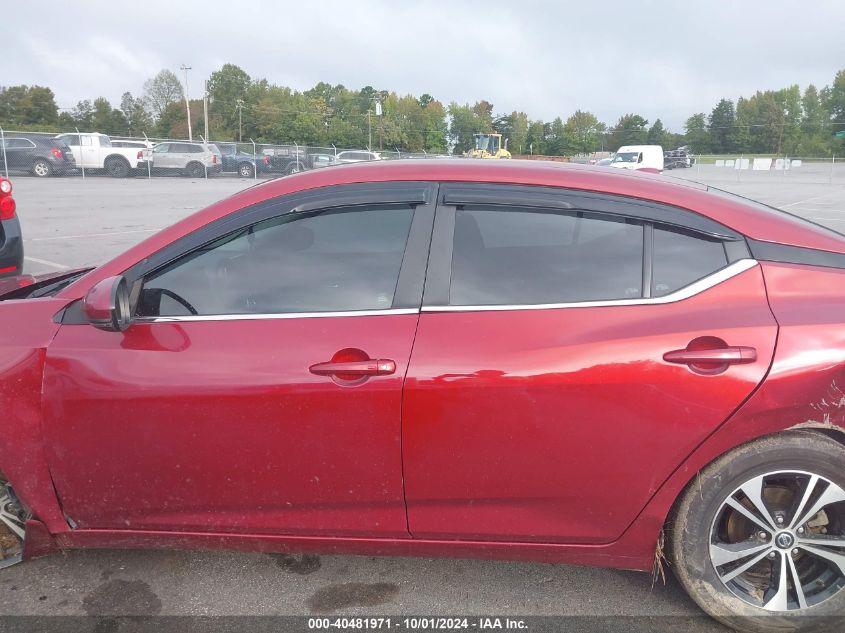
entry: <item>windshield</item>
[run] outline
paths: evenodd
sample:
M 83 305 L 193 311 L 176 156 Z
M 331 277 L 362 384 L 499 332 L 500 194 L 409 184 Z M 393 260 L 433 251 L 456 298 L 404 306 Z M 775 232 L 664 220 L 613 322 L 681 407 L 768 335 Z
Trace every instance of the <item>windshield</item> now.
M 621 152 L 616 154 L 612 161 L 615 163 L 637 163 L 639 159 L 640 153 L 638 152 Z
M 475 146 L 477 150 L 486 150 L 490 152 L 496 152 L 498 149 L 498 137 L 480 134 L 475 136 L 476 146 Z

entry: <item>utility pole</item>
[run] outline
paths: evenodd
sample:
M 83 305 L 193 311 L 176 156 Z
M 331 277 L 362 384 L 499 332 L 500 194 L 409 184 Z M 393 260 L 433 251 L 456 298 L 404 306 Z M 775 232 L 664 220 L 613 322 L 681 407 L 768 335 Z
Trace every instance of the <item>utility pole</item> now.
M 371 118 L 372 110 L 368 109 L 367 113 L 368 129 L 368 145 L 367 149 L 372 152 L 372 133 Z
M 179 67 L 184 73 L 184 95 L 186 107 L 187 118 L 188 132 L 189 140 L 192 140 L 192 131 L 190 109 L 188 91 L 188 70 L 191 70 L 191 67 L 183 64 Z
M 242 142 L 242 111 L 244 103 L 243 99 L 237 99 L 236 106 L 238 111 L 239 131 L 239 142 Z
M 203 100 L 204 118 L 204 129 L 206 142 L 210 141 L 209 127 L 208 114 L 208 95 L 207 80 L 204 83 L 204 96 Z

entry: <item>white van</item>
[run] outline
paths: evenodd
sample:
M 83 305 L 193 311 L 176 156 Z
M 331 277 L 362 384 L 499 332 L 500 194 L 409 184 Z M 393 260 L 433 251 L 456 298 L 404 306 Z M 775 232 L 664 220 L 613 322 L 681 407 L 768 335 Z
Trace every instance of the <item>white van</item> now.
M 610 167 L 633 170 L 644 170 L 656 172 L 662 172 L 664 168 L 664 153 L 662 147 L 658 145 L 636 145 L 634 146 L 624 146 L 619 148 L 610 164 Z

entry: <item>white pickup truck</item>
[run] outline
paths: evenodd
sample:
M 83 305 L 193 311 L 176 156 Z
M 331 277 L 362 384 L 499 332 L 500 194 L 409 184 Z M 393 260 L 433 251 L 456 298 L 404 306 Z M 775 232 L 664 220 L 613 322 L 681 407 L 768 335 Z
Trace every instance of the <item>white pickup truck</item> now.
M 113 177 L 128 177 L 137 167 L 142 152 L 137 148 L 128 147 L 113 147 L 110 138 L 106 135 L 98 133 L 68 133 L 58 135 L 56 138 L 64 142 L 70 149 L 74 157 L 77 167 L 88 169 L 104 170 Z

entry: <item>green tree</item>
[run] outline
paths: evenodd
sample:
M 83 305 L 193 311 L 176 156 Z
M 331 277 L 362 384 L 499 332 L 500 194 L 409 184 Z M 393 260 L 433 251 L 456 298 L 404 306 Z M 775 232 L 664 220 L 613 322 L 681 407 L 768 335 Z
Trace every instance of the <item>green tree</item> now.
M 649 121 L 636 114 L 626 114 L 621 117 L 611 132 L 609 143 L 610 149 L 615 150 L 622 146 L 630 145 L 645 144 L 647 137 L 647 132 L 646 127 Z
M 250 76 L 242 69 L 234 64 L 226 63 L 218 70 L 212 73 L 208 81 L 207 87 L 209 96 L 211 102 L 210 111 L 214 113 L 222 123 L 223 127 L 229 130 L 238 130 L 238 123 L 239 107 L 243 107 L 243 112 L 250 111 L 266 90 L 262 90 L 260 85 L 256 90 L 250 90 L 252 83 Z M 253 125 L 252 121 L 246 120 L 248 126 Z
M 144 98 L 155 119 L 162 117 L 169 106 L 173 103 L 182 100 L 184 97 L 183 88 L 179 80 L 173 72 L 164 68 L 156 75 L 145 82 L 143 87 L 144 93 Z
M 120 109 L 126 121 L 129 135 L 139 136 L 145 133 L 153 134 L 153 126 L 152 119 L 143 99 L 133 97 L 129 91 L 122 95 Z
M 6 88 L 0 87 L 0 125 L 22 127 L 46 127 L 55 126 L 58 121 L 58 110 L 53 91 L 48 87 L 19 85 Z
M 736 128 L 736 116 L 734 104 L 731 100 L 725 99 L 721 99 L 712 111 L 708 118 L 708 125 L 710 141 L 710 151 L 721 153 L 729 153 L 735 151 L 734 141 Z
M 704 113 L 697 113 L 688 118 L 685 123 L 685 135 L 686 143 L 691 147 L 692 151 L 699 154 L 711 151 L 710 146 L 709 132 L 707 128 L 706 117 Z
M 596 151 L 600 148 L 600 141 L 599 137 L 602 126 L 595 115 L 586 111 L 577 110 L 566 121 L 565 125 L 566 133 L 572 144 L 571 151 L 575 153 L 588 153 Z
M 667 134 L 661 120 L 658 117 L 648 131 L 647 138 L 647 143 L 651 145 L 657 145 L 664 146 L 666 143 L 666 138 Z

